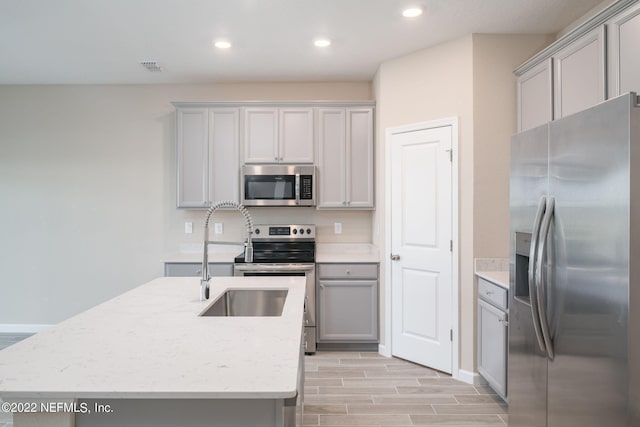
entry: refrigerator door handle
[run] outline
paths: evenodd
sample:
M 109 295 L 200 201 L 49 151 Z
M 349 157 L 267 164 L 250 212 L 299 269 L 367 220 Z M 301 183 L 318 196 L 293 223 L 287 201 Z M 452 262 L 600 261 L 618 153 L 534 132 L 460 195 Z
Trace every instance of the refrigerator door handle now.
M 547 282 L 543 273 L 544 260 L 547 241 L 551 223 L 553 217 L 555 205 L 555 198 L 552 196 L 547 199 L 547 204 L 543 221 L 541 226 L 537 252 L 535 271 L 535 275 L 537 294 L 537 303 L 539 314 L 540 324 L 548 358 L 554 360 L 554 350 L 547 318 L 546 307 L 546 290 Z
M 533 226 L 529 258 L 528 273 L 529 296 L 531 312 L 536 339 L 539 347 L 542 352 L 546 353 L 546 348 L 542 334 L 538 307 L 538 303 L 536 285 L 537 283 L 535 275 L 536 257 L 538 253 L 539 235 L 541 224 L 545 211 L 546 201 L 546 197 L 542 196 L 540 199 Z

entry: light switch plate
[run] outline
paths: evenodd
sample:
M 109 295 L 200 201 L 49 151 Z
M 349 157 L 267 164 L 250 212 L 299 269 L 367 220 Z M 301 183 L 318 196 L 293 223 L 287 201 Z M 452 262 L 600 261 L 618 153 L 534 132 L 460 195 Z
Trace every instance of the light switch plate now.
M 214 226 L 215 234 L 223 234 L 223 224 L 221 223 L 214 223 Z
M 342 234 L 342 223 L 337 222 L 335 223 L 334 224 L 334 233 L 337 234 Z
M 192 234 L 193 232 L 193 223 L 191 222 L 185 222 L 185 234 Z

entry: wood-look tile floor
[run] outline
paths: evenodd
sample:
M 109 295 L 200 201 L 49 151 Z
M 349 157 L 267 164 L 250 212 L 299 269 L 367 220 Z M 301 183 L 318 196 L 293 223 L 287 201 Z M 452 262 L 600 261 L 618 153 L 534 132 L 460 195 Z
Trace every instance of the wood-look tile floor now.
M 386 358 L 374 352 L 320 352 L 305 358 L 305 393 L 304 426 L 467 426 L 507 426 L 507 409 L 503 401 L 487 386 L 474 386 L 454 380 L 449 375 L 396 358 Z

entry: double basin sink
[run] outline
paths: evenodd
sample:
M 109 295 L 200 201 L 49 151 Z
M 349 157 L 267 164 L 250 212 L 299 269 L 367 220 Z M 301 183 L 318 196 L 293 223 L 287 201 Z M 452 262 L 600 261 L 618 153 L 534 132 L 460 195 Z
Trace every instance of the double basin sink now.
M 206 311 L 199 315 L 206 317 L 213 316 L 217 317 L 238 316 L 281 316 L 288 291 L 289 290 L 265 289 L 260 290 L 246 289 L 234 289 L 225 291 Z

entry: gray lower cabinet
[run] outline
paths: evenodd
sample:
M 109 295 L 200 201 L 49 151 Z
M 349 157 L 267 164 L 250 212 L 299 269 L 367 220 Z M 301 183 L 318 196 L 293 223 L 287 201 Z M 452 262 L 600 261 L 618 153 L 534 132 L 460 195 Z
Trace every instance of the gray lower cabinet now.
M 507 290 L 484 279 L 478 277 L 478 347 L 477 351 L 478 361 L 478 372 L 501 397 L 506 400 L 507 394 L 507 372 L 508 338 Z
M 318 270 L 317 304 L 318 314 L 317 333 L 318 343 L 341 343 L 345 344 L 378 343 L 378 264 L 318 264 Z
M 177 263 L 168 262 L 164 264 L 164 275 L 167 277 L 197 277 L 202 275 L 202 263 Z M 233 276 L 233 263 L 209 263 L 209 272 L 210 276 Z

